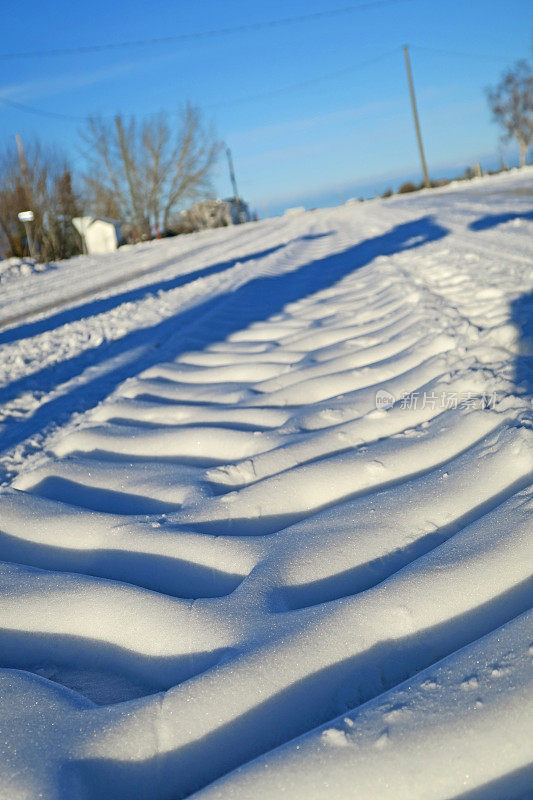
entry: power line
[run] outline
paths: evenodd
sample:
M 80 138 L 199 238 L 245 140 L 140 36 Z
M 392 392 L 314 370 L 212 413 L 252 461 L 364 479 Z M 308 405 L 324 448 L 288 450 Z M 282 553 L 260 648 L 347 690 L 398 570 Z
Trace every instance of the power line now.
M 267 99 L 277 95 L 311 86 L 325 81 L 329 81 L 341 76 L 364 68 L 386 58 L 399 51 L 399 47 L 395 48 L 372 58 L 330 73 L 323 74 L 301 82 L 288 85 L 267 91 L 202 106 L 206 109 L 212 109 L 243 104 L 263 99 Z M 19 110 L 36 115 L 49 117 L 72 121 L 85 121 L 91 114 L 80 116 L 48 111 L 0 97 L 0 103 Z M 150 112 L 142 116 L 154 115 L 159 112 Z M 106 115 L 106 117 L 114 117 L 114 115 Z
M 269 98 L 288 92 L 305 88 L 326 81 L 332 80 L 378 62 L 400 51 L 398 46 L 370 59 L 348 66 L 336 71 L 324 74 L 302 81 L 262 92 L 204 105 L 204 109 L 214 109 L 234 106 Z M 22 103 L 0 97 L 0 103 L 18 110 L 40 116 L 78 122 L 84 121 L 92 114 L 83 115 L 73 115 L 41 109 Z M 509 56 L 472 53 L 450 51 L 418 45 L 411 45 L 411 49 L 449 56 L 486 59 L 490 60 L 509 61 Z M 145 116 L 154 115 L 159 112 L 148 112 Z M 318 12 L 324 14 L 334 12 Z M 115 114 L 104 116 L 111 117 Z
M 66 114 L 39 109 L 25 104 L 3 98 L 0 97 L 0 103 L 19 110 L 41 116 L 73 121 L 84 121 L 87 117 Z
M 400 48 L 398 46 L 379 55 L 361 62 L 346 67 L 336 71 L 320 75 L 301 82 L 288 85 L 252 95 L 243 96 L 232 100 L 222 101 L 204 106 L 204 108 L 215 108 L 241 104 L 263 99 L 267 99 L 276 95 L 314 85 L 321 82 L 332 80 L 343 75 L 359 70 L 382 60 L 398 52 Z
M 350 14 L 358 11 L 406 2 L 409 0 L 367 0 L 369 1 L 333 9 L 254 23 L 248 23 L 240 25 L 204 31 L 157 38 L 133 40 L 113 43 L 104 43 L 73 47 L 0 54 L 0 60 L 40 57 L 44 58 L 85 53 L 108 51 L 198 40 L 220 37 L 236 33 L 245 33 L 258 30 L 278 27 Z
M 495 54 L 487 54 L 467 52 L 450 51 L 445 49 L 435 48 L 419 45 L 410 45 L 411 49 L 441 55 L 464 58 L 476 58 L 484 60 L 499 61 L 508 61 L 513 59 L 513 56 L 507 56 Z

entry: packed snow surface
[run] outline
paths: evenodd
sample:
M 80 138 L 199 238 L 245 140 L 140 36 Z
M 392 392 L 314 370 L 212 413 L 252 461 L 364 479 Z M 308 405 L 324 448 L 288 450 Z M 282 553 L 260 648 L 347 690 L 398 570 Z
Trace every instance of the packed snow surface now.
M 0 797 L 9 800 L 175 800 L 193 795 L 202 800 L 291 799 L 492 800 L 533 797 L 531 703 L 533 699 L 532 524 L 532 411 L 533 169 L 404 197 L 315 211 L 122 249 L 109 256 L 76 258 L 44 269 L 14 270 L 3 283 L 0 310 L 1 478 L 0 503 Z

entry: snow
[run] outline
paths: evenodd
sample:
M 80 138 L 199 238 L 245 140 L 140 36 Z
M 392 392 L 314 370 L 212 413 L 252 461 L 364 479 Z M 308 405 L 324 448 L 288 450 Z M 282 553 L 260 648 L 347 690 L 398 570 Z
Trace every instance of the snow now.
M 0 303 L 1 484 L 0 493 L 0 796 L 15 800 L 128 799 L 369 798 L 526 798 L 533 782 L 533 745 L 527 712 L 533 698 L 531 434 L 533 268 L 533 168 L 413 195 L 309 212 L 125 248 L 107 256 L 82 256 L 41 270 L 11 270 Z

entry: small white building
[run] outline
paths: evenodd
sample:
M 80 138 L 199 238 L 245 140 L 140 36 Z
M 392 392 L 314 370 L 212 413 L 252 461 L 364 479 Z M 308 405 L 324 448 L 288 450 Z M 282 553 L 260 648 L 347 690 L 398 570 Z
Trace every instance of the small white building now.
M 94 254 L 101 254 L 115 251 L 123 240 L 121 221 L 103 217 L 84 216 L 71 219 L 72 223 L 81 236 L 83 241 L 85 253 Z

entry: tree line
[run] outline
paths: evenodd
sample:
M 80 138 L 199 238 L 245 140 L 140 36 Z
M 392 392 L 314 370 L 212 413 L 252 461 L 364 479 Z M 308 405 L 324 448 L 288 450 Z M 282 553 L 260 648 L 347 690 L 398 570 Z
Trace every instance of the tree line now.
M 80 133 L 86 168 L 79 175 L 64 153 L 37 140 L 22 143 L 19 139 L 8 145 L 0 155 L 0 257 L 23 256 L 27 251 L 25 231 L 17 216 L 20 211 L 30 209 L 34 212 L 33 232 L 35 249 L 44 261 L 66 258 L 82 251 L 82 241 L 71 222 L 72 218 L 86 214 L 109 217 L 124 222 L 124 231 L 129 241 L 139 241 L 170 232 L 179 232 L 183 227 L 179 213 L 186 205 L 211 194 L 213 172 L 221 147 L 213 127 L 205 123 L 198 107 L 187 104 L 171 122 L 165 113 L 148 116 L 141 121 L 118 114 L 112 120 L 90 116 Z
M 195 201 L 211 194 L 213 170 L 222 146 L 212 126 L 205 123 L 198 108 L 188 103 L 171 123 L 164 113 L 149 116 L 140 121 L 118 114 L 111 120 L 91 116 L 80 132 L 86 168 L 80 175 L 60 150 L 37 141 L 9 145 L 0 155 L 0 257 L 21 256 L 28 251 L 24 227 L 18 220 L 17 213 L 30 208 L 34 214 L 33 233 L 38 256 L 45 261 L 66 258 L 81 251 L 82 243 L 71 222 L 72 218 L 84 214 L 114 218 L 121 221 L 128 241 L 138 241 L 169 232 L 187 231 L 186 222 L 179 212 Z M 533 140 L 533 72 L 530 64 L 523 59 L 504 72 L 499 83 L 485 92 L 493 118 L 503 130 L 502 140 L 516 140 L 520 151 L 520 164 L 525 166 L 528 152 Z

